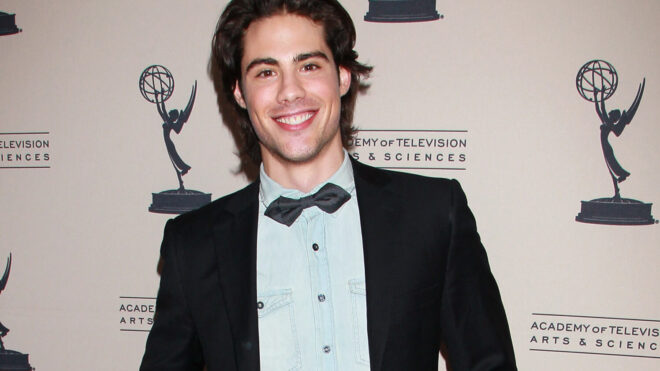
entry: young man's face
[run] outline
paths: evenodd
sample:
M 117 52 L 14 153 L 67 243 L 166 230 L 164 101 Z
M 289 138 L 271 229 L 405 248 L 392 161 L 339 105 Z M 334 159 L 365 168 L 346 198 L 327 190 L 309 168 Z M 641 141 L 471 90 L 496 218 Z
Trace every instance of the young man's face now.
M 262 158 L 266 165 L 275 161 L 284 166 L 313 161 L 333 151 L 341 151 L 342 145 L 339 124 L 341 106 L 340 99 L 350 88 L 350 72 L 341 66 L 338 70 L 333 60 L 332 53 L 325 41 L 323 28 L 305 17 L 283 14 L 261 19 L 252 23 L 244 35 L 244 52 L 241 64 L 242 78 L 233 91 L 238 104 L 247 109 L 251 122 L 260 142 Z

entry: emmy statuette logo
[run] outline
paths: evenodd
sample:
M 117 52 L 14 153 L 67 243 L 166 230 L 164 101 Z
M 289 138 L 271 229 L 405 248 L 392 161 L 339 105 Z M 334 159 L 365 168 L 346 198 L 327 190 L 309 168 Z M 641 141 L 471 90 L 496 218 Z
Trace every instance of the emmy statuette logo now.
M 32 371 L 33 369 L 29 363 L 28 354 L 23 354 L 17 351 L 6 349 L 4 343 L 3 338 L 9 333 L 9 329 L 5 327 L 1 322 L 0 325 L 0 371 Z M 12 255 L 10 254 L 8 258 L 4 273 L 0 279 L 0 293 L 4 290 L 7 284 L 11 268 Z
M 6 35 L 10 35 L 18 33 L 22 31 L 22 30 L 18 28 L 15 22 L 15 14 L 9 14 L 5 12 L 0 11 L 0 36 Z
M 615 156 L 613 148 L 608 139 L 612 133 L 618 137 L 622 134 L 626 126 L 630 124 L 640 104 L 645 86 L 645 79 L 640 83 L 635 99 L 628 110 L 613 109 L 608 112 L 605 103 L 616 91 L 618 84 L 618 75 L 615 69 L 609 62 L 602 60 L 593 60 L 584 64 L 577 74 L 576 81 L 577 90 L 584 99 L 594 104 L 597 115 L 601 122 L 600 129 L 600 140 L 605 162 L 613 184 L 614 193 L 612 197 L 599 198 L 581 202 L 581 212 L 575 217 L 576 221 L 587 223 L 615 225 L 645 225 L 657 223 L 651 214 L 652 204 L 632 199 L 621 197 L 619 184 L 626 180 L 631 174 L 623 168 Z
M 374 22 L 414 22 L 431 21 L 443 18 L 436 10 L 436 0 L 369 0 L 369 9 L 364 18 L 365 21 Z
M 187 106 L 182 110 L 173 109 L 168 112 L 164 103 L 172 96 L 174 89 L 174 78 L 168 69 L 160 65 L 153 65 L 146 68 L 142 73 L 139 80 L 139 86 L 142 96 L 149 102 L 155 104 L 160 117 L 163 121 L 162 125 L 164 142 L 171 162 L 176 173 L 179 185 L 178 189 L 163 191 L 159 193 L 152 193 L 152 203 L 148 210 L 157 213 L 180 214 L 201 207 L 211 201 L 211 194 L 184 188 L 183 177 L 192 168 L 181 159 L 171 138 L 172 131 L 179 135 L 184 125 L 188 120 L 194 104 L 196 94 L 197 82 L 193 85 Z

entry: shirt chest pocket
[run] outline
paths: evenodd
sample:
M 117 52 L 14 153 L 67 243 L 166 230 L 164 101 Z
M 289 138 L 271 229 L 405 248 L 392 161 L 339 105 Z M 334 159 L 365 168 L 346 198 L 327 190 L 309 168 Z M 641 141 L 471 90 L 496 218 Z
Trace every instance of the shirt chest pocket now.
M 259 340 L 259 347 L 261 366 L 261 370 L 298 370 L 301 366 L 301 354 L 295 326 L 294 307 L 291 288 L 262 294 L 257 297 Z
M 354 279 L 349 281 L 349 287 L 351 300 L 353 323 L 354 344 L 356 361 L 363 364 L 369 365 L 369 352 L 367 330 L 366 290 L 365 280 Z

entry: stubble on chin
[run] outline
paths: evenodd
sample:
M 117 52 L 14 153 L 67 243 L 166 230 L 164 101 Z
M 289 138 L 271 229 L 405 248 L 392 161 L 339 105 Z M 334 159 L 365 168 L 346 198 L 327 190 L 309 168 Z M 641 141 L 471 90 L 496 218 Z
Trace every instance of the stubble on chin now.
M 264 150 L 267 150 L 275 159 L 285 163 L 302 164 L 310 162 L 318 157 L 323 148 L 323 145 L 316 144 L 312 146 L 309 146 L 303 149 L 295 150 L 289 150 L 281 148 L 278 146 L 273 147 L 264 145 L 262 143 L 262 155 Z
M 276 161 L 282 163 L 288 163 L 298 165 L 309 163 L 324 155 L 323 151 L 329 151 L 333 146 L 332 142 L 339 136 L 339 126 L 327 137 L 315 138 L 313 143 L 307 145 L 297 144 L 291 144 L 292 148 L 286 148 L 287 144 L 270 143 L 260 140 L 260 145 L 263 159 L 269 155 Z M 269 154 L 264 156 L 265 151 Z M 338 139 L 340 144 L 342 139 Z

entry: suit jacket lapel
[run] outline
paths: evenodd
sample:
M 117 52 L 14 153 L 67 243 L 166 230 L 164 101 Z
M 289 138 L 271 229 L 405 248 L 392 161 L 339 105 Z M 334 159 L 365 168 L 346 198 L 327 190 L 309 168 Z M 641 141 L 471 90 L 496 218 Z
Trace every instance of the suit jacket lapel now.
M 388 186 L 390 179 L 386 173 L 353 161 L 353 165 L 361 224 L 365 265 L 366 290 L 367 294 L 367 322 L 370 362 L 372 370 L 382 370 L 382 361 L 389 329 L 392 279 L 392 272 L 396 272 L 393 266 L 397 262 L 396 250 L 401 244 L 401 231 L 391 227 L 398 225 L 402 207 L 400 195 L 393 192 Z
M 258 179 L 229 201 L 226 208 L 215 217 L 214 226 L 214 238 L 217 254 L 221 288 L 225 301 L 225 308 L 217 308 L 226 310 L 230 323 L 234 345 L 234 352 L 238 370 L 259 370 L 258 333 L 258 325 L 256 301 L 256 252 L 258 213 Z

